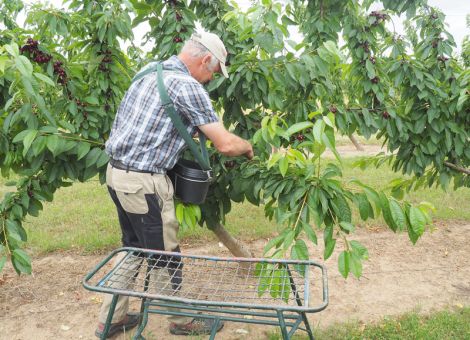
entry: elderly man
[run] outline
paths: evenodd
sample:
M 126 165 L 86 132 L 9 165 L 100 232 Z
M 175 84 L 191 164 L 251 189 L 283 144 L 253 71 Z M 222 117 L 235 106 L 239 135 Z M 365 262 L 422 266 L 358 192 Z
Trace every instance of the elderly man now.
M 126 93 L 117 113 L 109 139 L 106 144 L 106 151 L 110 157 L 107 173 L 107 184 L 110 195 L 116 206 L 122 233 L 123 246 L 180 252 L 177 238 L 178 224 L 175 215 L 172 184 L 166 174 L 175 164 L 185 146 L 185 142 L 176 129 L 161 103 L 157 83 L 157 72 L 148 72 L 142 77 L 137 76 L 156 65 L 152 62 L 140 71 Z M 181 118 L 190 134 L 203 133 L 223 155 L 230 156 L 244 155 L 250 160 L 253 156 L 253 149 L 249 142 L 227 131 L 219 120 L 213 108 L 209 97 L 202 85 L 210 81 L 216 71 L 228 77 L 225 65 L 227 52 L 221 40 L 214 34 L 202 31 L 194 34 L 184 45 L 179 55 L 162 62 L 165 71 L 164 84 L 177 113 Z M 170 316 L 170 333 L 180 335 L 209 334 L 214 321 L 207 319 Z M 139 321 L 139 316 L 128 312 L 128 297 L 120 296 L 118 300 L 108 336 L 136 326 Z M 111 295 L 106 295 L 100 314 L 99 324 L 95 334 L 101 338 L 111 302 Z M 170 280 L 167 273 L 153 274 L 153 284 L 161 283 L 163 279 Z M 167 270 L 156 270 L 162 272 Z

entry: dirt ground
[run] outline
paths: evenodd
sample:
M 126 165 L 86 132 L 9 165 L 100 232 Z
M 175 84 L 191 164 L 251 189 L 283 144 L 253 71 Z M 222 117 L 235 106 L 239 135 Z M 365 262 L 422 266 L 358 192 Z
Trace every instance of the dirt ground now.
M 412 245 L 405 234 L 398 235 L 382 230 L 358 230 L 356 238 L 369 249 L 370 260 L 365 263 L 363 277 L 359 280 L 352 278 L 344 280 L 337 271 L 337 257 L 333 256 L 325 263 L 329 270 L 330 305 L 323 312 L 308 316 L 314 327 L 325 327 L 334 323 L 355 320 L 365 323 L 409 311 L 428 312 L 445 308 L 459 308 L 470 304 L 470 244 L 469 240 L 470 224 L 461 222 L 438 224 L 434 232 L 427 232 L 416 246 Z M 0 338 L 5 340 L 54 339 L 93 339 L 101 298 L 99 294 L 85 290 L 80 283 L 87 272 L 105 256 L 82 256 L 70 253 L 56 253 L 33 260 L 33 275 L 18 278 L 9 265 L 0 276 Z M 273 327 L 265 326 L 255 326 L 237 323 L 227 323 L 218 338 L 223 339 L 265 339 Z M 151 315 L 145 334 L 148 339 L 178 339 L 183 337 L 169 336 L 165 317 Z M 215 243 L 195 248 L 185 247 L 182 252 L 203 255 L 229 256 L 228 251 Z M 249 245 L 257 256 L 267 240 L 259 240 Z M 320 249 L 310 249 L 315 258 L 321 259 Z M 129 335 L 120 335 L 115 339 L 129 339 Z M 135 300 L 131 307 L 137 311 L 138 305 Z

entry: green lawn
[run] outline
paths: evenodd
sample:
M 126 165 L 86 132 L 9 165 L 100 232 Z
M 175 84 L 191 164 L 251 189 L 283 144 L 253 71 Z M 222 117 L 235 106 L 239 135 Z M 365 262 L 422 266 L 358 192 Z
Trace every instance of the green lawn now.
M 25 224 L 29 237 L 28 246 L 36 253 L 44 253 L 56 250 L 68 250 L 73 249 L 85 252 L 102 252 L 118 246 L 120 242 L 120 231 L 114 206 L 107 193 L 106 187 L 99 184 L 98 180 L 93 180 L 86 183 L 77 183 L 71 187 L 62 188 L 56 192 L 54 202 L 45 204 L 43 210 L 38 218 L 27 217 Z M 276 225 L 265 218 L 263 209 L 247 203 L 243 204 L 234 204 L 232 211 L 227 218 L 226 228 L 234 235 L 244 240 L 258 239 L 272 236 L 279 229 Z M 412 193 L 406 198 L 415 203 L 426 200 L 436 206 L 437 210 L 434 216 L 436 220 L 447 220 L 451 219 L 470 220 L 470 205 L 461 203 L 470 201 L 470 189 L 466 188 L 445 192 L 440 189 L 423 189 Z M 344 159 L 344 180 L 356 178 L 378 189 L 386 187 L 387 183 L 392 179 L 399 176 L 386 166 L 380 168 L 363 171 L 357 168 L 352 168 L 353 159 Z M 196 230 L 182 232 L 180 236 L 183 242 L 202 243 L 215 237 L 205 228 L 197 228 Z M 0 195 L 13 188 L 3 186 L 6 180 L 0 178 Z M 381 220 L 367 221 L 367 225 L 384 226 Z M 363 221 L 358 225 L 364 225 Z
M 387 318 L 380 322 L 365 325 L 357 323 L 339 324 L 315 332 L 315 338 L 318 340 L 367 340 L 365 339 L 384 340 L 459 340 L 470 339 L 470 306 L 453 311 L 442 311 L 427 315 L 421 315 L 414 313 L 406 314 L 398 318 Z M 306 340 L 309 338 L 302 332 L 298 330 L 292 340 Z M 271 333 L 268 340 L 279 340 L 283 338 L 277 333 Z

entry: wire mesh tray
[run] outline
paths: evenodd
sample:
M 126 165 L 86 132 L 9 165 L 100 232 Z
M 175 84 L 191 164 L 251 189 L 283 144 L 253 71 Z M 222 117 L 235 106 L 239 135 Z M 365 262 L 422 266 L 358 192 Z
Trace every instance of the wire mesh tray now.
M 84 279 L 83 284 L 87 289 L 100 292 L 200 305 L 263 309 L 271 309 L 292 311 L 315 312 L 323 310 L 328 305 L 328 290 L 325 266 L 312 261 L 277 260 L 258 258 L 228 258 L 192 255 L 170 252 L 133 248 L 121 248 L 114 251 L 91 271 Z

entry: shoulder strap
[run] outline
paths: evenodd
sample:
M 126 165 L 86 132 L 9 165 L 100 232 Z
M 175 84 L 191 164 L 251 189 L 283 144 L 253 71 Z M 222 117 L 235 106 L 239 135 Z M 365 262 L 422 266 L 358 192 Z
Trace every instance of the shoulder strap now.
M 178 132 L 187 144 L 196 160 L 203 170 L 211 170 L 205 143 L 206 141 L 205 135 L 199 130 L 200 150 L 197 145 L 187 131 L 179 115 L 177 114 L 172 101 L 168 94 L 163 81 L 163 72 L 161 63 L 156 64 L 157 74 L 157 83 L 161 101 L 166 113 L 168 114 Z M 145 70 L 145 74 L 152 72 Z

